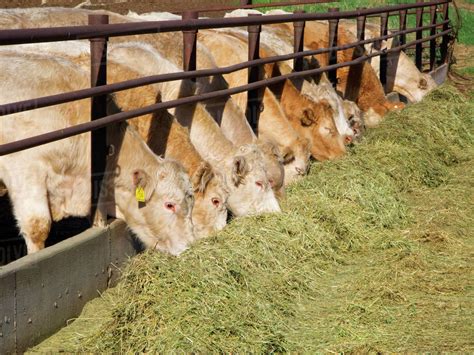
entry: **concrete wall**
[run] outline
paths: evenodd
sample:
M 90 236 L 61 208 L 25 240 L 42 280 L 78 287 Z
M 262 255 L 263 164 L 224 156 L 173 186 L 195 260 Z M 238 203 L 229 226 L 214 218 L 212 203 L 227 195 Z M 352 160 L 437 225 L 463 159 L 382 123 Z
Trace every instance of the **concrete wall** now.
M 136 243 L 127 230 L 123 221 L 115 221 L 106 228 L 92 228 L 74 237 L 32 255 L 27 256 L 0 268 L 0 354 L 19 353 L 36 344 L 66 325 L 67 320 L 78 316 L 86 302 L 96 297 L 107 288 L 115 284 L 120 273 L 119 268 L 129 257 L 137 253 Z

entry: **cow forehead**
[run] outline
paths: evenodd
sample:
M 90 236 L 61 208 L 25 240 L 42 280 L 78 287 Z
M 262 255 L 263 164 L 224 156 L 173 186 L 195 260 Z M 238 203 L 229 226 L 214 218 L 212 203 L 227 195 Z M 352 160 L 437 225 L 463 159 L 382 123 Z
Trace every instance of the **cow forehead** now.
M 174 161 L 163 161 L 160 165 L 156 171 L 155 179 L 157 186 L 163 193 L 175 195 L 177 197 L 183 197 L 187 194 L 192 194 L 192 185 L 189 177 L 182 166 L 178 163 Z

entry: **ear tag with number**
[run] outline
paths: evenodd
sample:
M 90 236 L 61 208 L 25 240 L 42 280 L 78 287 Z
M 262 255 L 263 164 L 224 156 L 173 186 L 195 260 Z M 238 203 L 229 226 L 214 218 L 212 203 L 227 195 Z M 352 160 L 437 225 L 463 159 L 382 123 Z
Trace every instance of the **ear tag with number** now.
M 140 202 L 145 202 L 145 192 L 143 188 L 144 187 L 139 186 L 137 188 L 136 186 L 135 196 L 137 201 Z

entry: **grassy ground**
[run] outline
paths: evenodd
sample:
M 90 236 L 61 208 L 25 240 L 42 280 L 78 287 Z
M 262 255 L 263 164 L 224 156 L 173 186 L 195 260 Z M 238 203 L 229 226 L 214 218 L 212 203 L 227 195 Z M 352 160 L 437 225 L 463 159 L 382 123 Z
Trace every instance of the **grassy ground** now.
M 473 163 L 474 105 L 451 86 L 446 86 L 431 94 L 424 102 L 390 115 L 382 126 L 369 132 L 366 138 L 345 158 L 337 161 L 313 165 L 308 177 L 290 188 L 281 214 L 235 220 L 221 233 L 199 243 L 178 259 L 155 253 L 145 253 L 132 260 L 121 283 L 101 299 L 91 302 L 85 314 L 70 326 L 38 347 L 36 351 L 88 351 L 147 352 L 179 350 L 187 352 L 354 351 L 474 351 L 472 258 L 474 253 Z

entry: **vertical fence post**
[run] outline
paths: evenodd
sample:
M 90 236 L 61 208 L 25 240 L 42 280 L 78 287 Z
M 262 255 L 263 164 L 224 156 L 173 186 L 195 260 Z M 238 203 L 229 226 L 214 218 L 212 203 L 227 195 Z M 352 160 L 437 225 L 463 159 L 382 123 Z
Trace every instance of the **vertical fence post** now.
M 444 34 L 442 41 L 440 49 L 441 53 L 440 64 L 443 64 L 447 62 L 448 58 L 448 50 L 449 38 L 449 34 L 445 35 Z M 442 9 L 443 17 L 443 21 L 449 20 L 449 2 L 445 2 L 447 3 L 444 3 Z M 444 24 L 442 28 L 443 32 L 449 29 L 449 24 Z
M 403 9 L 405 10 L 400 10 L 399 15 L 399 30 L 401 31 L 405 31 L 407 28 L 407 9 Z M 405 45 L 406 43 L 406 34 L 401 34 L 399 37 L 399 43 L 401 45 Z M 402 50 L 405 51 L 405 50 L 406 49 Z
M 430 39 L 430 71 L 434 70 L 436 61 L 436 39 L 432 39 L 431 41 Z M 437 21 L 437 16 L 436 12 L 438 6 L 434 5 L 430 7 L 430 23 L 431 25 L 435 25 Z M 436 27 L 432 27 L 430 31 L 431 36 L 435 35 L 437 31 Z
M 247 110 L 246 115 L 250 125 L 256 134 L 258 131 L 258 123 L 261 105 L 260 98 L 260 93 L 261 89 L 253 89 L 248 91 Z M 248 25 L 248 61 L 259 59 L 260 35 L 261 29 L 261 25 Z M 261 66 L 255 66 L 248 69 L 248 83 L 257 82 L 261 77 Z M 249 16 L 261 16 L 261 14 L 249 14 Z
M 301 52 L 304 50 L 304 35 L 305 21 L 294 21 L 294 53 Z M 300 58 L 295 58 L 293 64 L 294 71 L 302 71 L 303 69 L 304 58 L 302 57 Z M 296 14 L 301 14 L 306 12 L 303 10 L 298 10 L 293 12 Z
M 382 86 L 384 89 L 385 93 L 387 93 L 387 55 L 385 50 L 384 53 L 380 55 L 379 72 L 380 79 Z M 384 36 L 388 33 L 387 29 L 388 23 L 388 14 L 387 12 L 380 14 L 380 36 Z M 377 41 L 378 43 L 379 51 L 381 48 L 382 41 Z
M 183 71 L 192 71 L 196 70 L 196 64 L 197 42 L 197 30 L 187 30 L 183 32 Z M 184 11 L 182 14 L 182 20 L 198 19 L 198 11 Z M 196 78 L 190 79 L 195 82 Z
M 423 71 L 423 64 L 422 60 L 423 48 L 423 43 L 418 43 L 417 45 L 416 43 L 415 58 L 415 63 L 417 67 L 420 71 Z M 416 23 L 415 27 L 418 28 L 423 26 L 423 14 L 424 8 L 420 7 L 416 9 Z M 422 39 L 423 35 L 423 31 L 421 30 L 417 30 L 416 33 L 416 40 L 418 40 Z M 423 2 L 423 0 L 417 0 L 417 3 Z
M 361 15 L 357 17 L 357 41 L 364 41 L 365 39 L 366 20 L 366 16 L 365 15 Z M 364 46 L 362 44 L 361 46 L 362 51 L 364 50 Z M 357 10 L 362 10 L 365 8 L 357 8 Z
M 339 19 L 329 19 L 329 35 L 328 48 L 332 48 L 338 46 L 338 33 Z M 332 70 L 328 71 L 328 78 L 331 83 L 335 88 L 337 85 L 337 68 Z M 329 53 L 329 58 L 328 65 L 337 64 L 337 51 L 332 49 Z M 330 8 L 329 11 L 331 13 L 338 12 L 340 8 Z
M 102 128 L 91 132 L 91 198 L 90 221 L 95 226 L 105 226 L 107 221 L 107 211 L 105 202 L 99 206 L 99 198 L 103 187 L 107 156 L 107 128 Z M 90 43 L 91 73 L 91 87 L 106 85 L 107 79 L 107 38 L 91 38 Z M 99 95 L 91 98 L 91 121 L 107 116 L 107 95 Z M 88 15 L 88 25 L 109 24 L 109 19 L 108 15 Z

